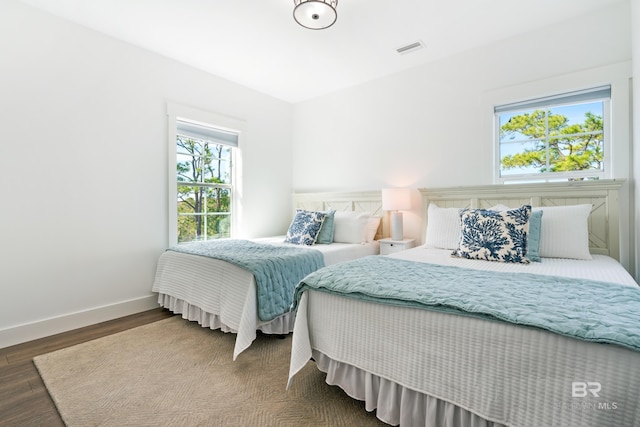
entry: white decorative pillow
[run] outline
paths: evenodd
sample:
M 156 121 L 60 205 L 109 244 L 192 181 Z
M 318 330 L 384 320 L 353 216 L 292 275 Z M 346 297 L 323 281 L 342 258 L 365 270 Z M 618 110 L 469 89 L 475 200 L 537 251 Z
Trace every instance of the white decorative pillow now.
M 326 212 L 317 212 L 298 209 L 290 225 L 285 238 L 285 242 L 300 245 L 311 245 L 315 244 L 317 238 L 327 214 Z
M 540 240 L 539 253 L 541 257 L 556 258 L 582 259 L 587 260 L 592 259 L 589 249 L 589 240 L 588 219 L 593 205 L 587 204 L 580 205 L 558 206 L 533 208 L 534 211 L 542 210 L 543 214 L 541 222 Z
M 379 217 L 369 217 L 367 222 L 366 235 L 366 242 L 373 242 L 374 240 L 380 224 L 381 218 Z
M 367 212 L 336 212 L 334 216 L 334 236 L 333 241 L 337 243 L 361 243 L 366 242 L 367 236 L 367 223 L 371 215 Z
M 529 263 L 527 256 L 527 239 L 531 206 L 526 205 L 519 208 L 505 211 L 500 211 L 481 209 L 460 209 L 460 215 L 462 228 L 458 247 L 451 255 L 464 258 L 511 263 Z
M 460 232 L 461 228 L 460 219 L 459 208 L 442 208 L 431 202 L 428 207 L 428 219 L 425 244 L 428 247 L 448 249 L 457 249 L 460 238 Z

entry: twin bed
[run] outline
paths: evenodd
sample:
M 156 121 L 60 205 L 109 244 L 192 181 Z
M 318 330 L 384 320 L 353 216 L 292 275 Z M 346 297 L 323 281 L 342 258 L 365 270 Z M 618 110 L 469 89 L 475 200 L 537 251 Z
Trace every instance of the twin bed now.
M 233 357 L 234 361 L 241 352 L 247 349 L 256 338 L 256 330 L 268 334 L 288 334 L 293 331 L 294 315 L 289 311 L 290 304 L 275 315 L 260 316 L 257 284 L 255 275 L 249 270 L 226 260 L 209 257 L 205 253 L 195 254 L 199 250 L 205 250 L 196 245 L 193 251 L 183 251 L 191 245 L 180 245 L 163 253 L 159 259 L 152 290 L 158 293 L 158 301 L 160 305 L 188 320 L 197 322 L 204 327 L 237 334 Z M 293 196 L 295 210 L 322 211 L 336 210 L 334 239 L 324 240 L 329 243 L 307 246 L 284 243 L 285 236 L 279 236 L 252 240 L 259 250 L 265 244 L 273 247 L 274 253 L 266 256 L 283 257 L 282 251 L 319 251 L 322 255 L 322 265 L 329 265 L 379 253 L 379 244 L 375 240 L 382 237 L 388 227 L 387 222 L 381 219 L 381 196 L 379 192 L 355 192 L 351 193 L 300 193 Z M 251 243 L 243 241 L 246 247 Z
M 371 257 L 321 269 L 304 278 L 296 290 L 296 313 L 288 387 L 296 387 L 295 374 L 313 358 L 319 370 L 327 373 L 326 383 L 340 386 L 349 396 L 365 402 L 365 408 L 390 425 L 417 426 L 640 426 L 640 289 L 619 262 L 618 193 L 620 183 L 611 181 L 421 190 L 424 200 L 426 245 L 384 257 Z M 540 262 L 510 263 L 452 257 L 452 242 L 459 241 L 461 232 L 451 220 L 459 208 L 508 209 L 531 204 L 534 212 L 543 210 L 538 244 Z M 435 283 L 426 281 L 433 275 Z

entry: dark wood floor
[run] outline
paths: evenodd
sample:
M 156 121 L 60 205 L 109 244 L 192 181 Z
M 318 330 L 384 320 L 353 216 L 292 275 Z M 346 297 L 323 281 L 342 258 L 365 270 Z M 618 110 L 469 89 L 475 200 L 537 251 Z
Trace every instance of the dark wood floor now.
M 18 426 L 22 427 L 33 426 L 64 426 L 55 406 L 44 385 L 32 360 L 35 356 L 78 344 L 108 335 L 167 318 L 174 315 L 167 310 L 159 308 L 141 313 L 59 334 L 6 348 L 0 349 L 0 426 Z

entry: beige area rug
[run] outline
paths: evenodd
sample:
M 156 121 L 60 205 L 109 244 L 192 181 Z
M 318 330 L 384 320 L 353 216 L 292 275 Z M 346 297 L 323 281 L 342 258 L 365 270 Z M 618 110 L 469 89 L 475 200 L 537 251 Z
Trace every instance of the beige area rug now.
M 69 426 L 352 426 L 385 425 L 371 413 L 366 412 L 363 403 L 350 398 L 339 388 L 325 384 L 325 375 L 311 362 L 296 376 L 291 389 L 286 390 L 292 336 L 283 339 L 260 334 L 253 345 L 232 362 L 235 335 L 207 329 L 176 316 L 171 318 L 36 357 L 34 361 L 65 423 Z

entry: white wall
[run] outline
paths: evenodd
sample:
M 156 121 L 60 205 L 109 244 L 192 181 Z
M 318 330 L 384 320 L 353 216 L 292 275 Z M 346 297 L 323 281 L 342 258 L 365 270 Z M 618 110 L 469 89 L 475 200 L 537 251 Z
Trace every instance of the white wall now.
M 629 79 L 631 72 L 630 2 L 623 2 L 607 9 L 458 55 L 319 98 L 295 105 L 293 143 L 294 160 L 293 187 L 299 191 L 341 188 L 373 190 L 389 186 L 436 187 L 493 184 L 493 105 L 610 83 L 613 91 L 613 143 L 614 178 L 629 179 L 631 174 L 629 122 Z M 405 216 L 405 235 L 421 240 L 418 203 L 407 221 Z M 621 207 L 626 225 L 623 246 L 629 248 L 629 186 L 627 182 Z M 633 255 L 626 249 L 623 264 L 628 266 Z
M 633 246 L 635 250 L 635 274 L 636 281 L 640 283 L 640 184 L 637 179 L 640 179 L 640 0 L 632 0 L 632 12 L 631 16 L 632 28 L 632 46 L 633 68 L 633 172 L 633 185 L 635 204 L 635 215 L 632 216 L 634 228 L 634 237 Z
M 247 131 L 243 140 L 244 194 L 243 227 L 247 236 L 271 235 L 286 230 L 291 207 L 291 105 L 51 16 L 13 0 L 1 0 L 0 11 L 0 191 L 2 198 L 0 216 L 0 293 L 3 303 L 0 312 L 0 347 L 157 306 L 150 291 L 157 260 L 168 240 L 167 187 L 167 127 L 166 102 L 170 101 L 244 120 Z

